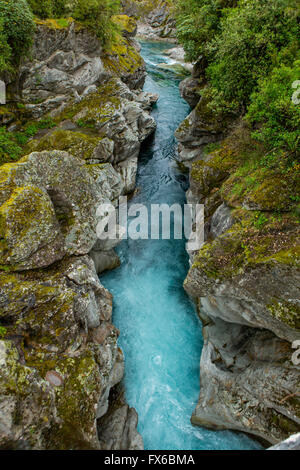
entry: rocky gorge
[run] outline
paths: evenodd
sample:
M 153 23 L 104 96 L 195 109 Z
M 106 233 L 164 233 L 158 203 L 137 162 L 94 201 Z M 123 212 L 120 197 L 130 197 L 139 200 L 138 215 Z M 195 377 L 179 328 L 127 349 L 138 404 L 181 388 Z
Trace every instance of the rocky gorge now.
M 73 21 L 63 28 L 53 20 L 39 21 L 30 60 L 21 65 L 17 81 L 7 81 L 9 93 L 22 101 L 19 115 L 13 105 L 1 115 L 11 130 L 20 127 L 22 120 L 38 120 L 47 114 L 48 124 L 27 143 L 22 160 L 1 166 L 0 249 L 0 358 L 0 448 L 56 449 L 141 449 L 144 443 L 136 430 L 137 415 L 126 403 L 120 390 L 112 408 L 109 392 L 121 382 L 124 372 L 123 355 L 117 343 L 119 333 L 112 323 L 112 296 L 101 284 L 97 274 L 120 263 L 112 246 L 104 246 L 97 242 L 97 206 L 104 201 L 116 203 L 118 197 L 134 191 L 138 156 L 141 144 L 155 129 L 156 125 L 149 112 L 157 97 L 141 91 L 145 78 L 145 67 L 135 42 L 129 17 L 119 41 L 119 48 L 105 54 L 98 39 Z M 108 427 L 117 422 L 112 437 Z
M 260 438 L 264 445 L 277 444 L 300 430 L 299 399 L 300 367 L 293 362 L 294 342 L 299 340 L 299 230 L 296 195 L 299 190 L 299 172 L 279 174 L 272 164 L 267 171 L 258 164 L 258 158 L 268 158 L 253 144 L 248 127 L 239 117 L 229 118 L 212 113 L 206 101 L 203 83 L 203 65 L 200 60 L 180 86 L 181 94 L 192 110 L 175 131 L 179 151 L 174 151 L 173 129 L 187 113 L 187 105 L 174 103 L 179 99 L 177 79 L 162 71 L 166 56 L 184 61 L 181 51 L 163 50 L 167 45 L 143 47 L 152 61 L 152 47 L 159 56 L 159 63 L 148 62 L 152 74 L 145 87 L 146 67 L 135 38 L 137 31 L 147 39 L 175 41 L 175 25 L 168 2 L 157 2 L 154 9 L 141 11 L 134 0 L 123 2 L 124 14 L 113 17 L 122 32 L 116 43 L 105 49 L 97 37 L 71 18 L 62 24 L 56 20 L 36 20 L 36 32 L 30 58 L 22 60 L 17 78 L 5 75 L 9 98 L 8 105 L 0 111 L 0 122 L 11 132 L 35 128 L 23 149 L 22 158 L 2 165 L 0 173 L 0 449 L 62 449 L 142 450 L 144 445 L 137 428 L 138 416 L 123 390 L 124 362 L 123 344 L 128 340 L 127 324 L 140 327 L 130 346 L 140 362 L 143 387 L 139 413 L 148 446 L 151 432 L 165 446 L 165 434 L 179 446 L 212 446 L 220 448 L 258 448 L 244 433 Z M 109 202 L 117 206 L 119 196 L 135 194 L 134 202 L 157 202 L 157 198 L 183 203 L 186 185 L 182 170 L 189 176 L 188 203 L 205 205 L 205 244 L 200 251 L 189 253 L 190 267 L 182 293 L 182 280 L 187 270 L 184 246 L 168 244 L 168 250 L 136 244 L 135 250 L 129 246 L 114 250 L 120 241 L 104 242 L 97 238 L 98 204 Z M 197 378 L 194 367 L 201 352 L 200 397 L 192 418 L 193 427 L 180 420 L 193 401 L 188 376 Z M 168 418 L 168 433 L 163 432 L 161 413 L 152 406 L 155 399 L 164 404 L 163 411 Z M 204 348 L 194 310 L 195 303 L 202 325 Z M 119 266 L 125 258 L 128 265 L 103 277 L 99 276 Z M 250 168 L 244 162 L 245 153 L 253 155 L 254 162 Z M 296 447 L 299 440 L 291 438 L 282 447 Z M 152 310 L 157 310 L 157 324 L 150 326 Z M 156 390 L 153 382 L 158 375 L 164 379 Z M 159 97 L 157 92 L 162 91 L 161 105 L 151 112 Z M 150 381 L 143 376 L 143 367 L 151 373 Z M 172 394 L 172 387 L 181 391 L 180 399 Z M 176 361 L 168 363 L 165 354 L 173 357 L 176 351 Z M 116 323 L 112 321 L 113 293 Z M 120 349 L 119 334 L 126 336 Z M 139 356 L 144 349 L 148 364 Z M 123 317 L 125 307 L 133 317 Z M 153 397 L 145 397 L 149 390 L 155 390 Z M 127 376 L 131 377 L 134 367 L 129 366 Z M 158 123 L 157 137 L 150 141 Z M 148 342 L 158 350 L 147 350 Z M 169 332 L 175 341 L 167 342 Z M 138 29 L 134 18 L 140 18 Z

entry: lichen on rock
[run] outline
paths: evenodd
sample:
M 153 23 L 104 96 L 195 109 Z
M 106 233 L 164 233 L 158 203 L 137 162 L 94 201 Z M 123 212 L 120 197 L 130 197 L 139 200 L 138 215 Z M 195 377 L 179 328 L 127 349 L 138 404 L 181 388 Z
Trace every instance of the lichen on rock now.
M 279 442 L 300 429 L 299 400 L 299 367 L 292 362 L 292 344 L 300 335 L 299 287 L 300 283 L 299 214 L 297 207 L 299 196 L 299 165 L 292 163 L 285 154 L 269 152 L 258 142 L 253 139 L 247 125 L 239 120 L 220 120 L 218 115 L 211 116 L 211 110 L 202 97 L 196 107 L 175 133 L 179 141 L 179 157 L 190 169 L 190 188 L 187 194 L 188 202 L 205 204 L 205 243 L 199 251 L 190 253 L 191 266 L 184 284 L 186 291 L 197 303 L 199 315 L 203 322 L 204 346 L 200 364 L 201 388 L 198 404 L 192 416 L 192 423 L 212 429 L 230 429 L 247 432 L 259 437 L 272 444 Z
M 87 254 L 95 243 L 97 222 L 96 211 L 99 204 L 104 199 L 99 188 L 84 167 L 66 152 L 56 151 L 44 152 L 34 152 L 22 159 L 18 163 L 5 165 L 0 169 L 1 189 L 1 227 L 3 240 L 1 243 L 3 264 L 7 264 L 14 270 L 38 268 L 49 265 L 66 254 Z M 38 229 L 38 217 L 45 216 L 40 221 L 40 226 Z M 10 215 L 14 212 L 18 215 L 17 219 Z M 52 246 L 45 250 L 45 246 L 51 242 Z M 29 200 L 25 200 L 24 190 L 27 195 Z M 20 201 L 17 210 L 13 207 Z M 29 193 L 33 204 L 30 205 Z M 22 227 L 18 223 L 18 218 L 22 223 Z

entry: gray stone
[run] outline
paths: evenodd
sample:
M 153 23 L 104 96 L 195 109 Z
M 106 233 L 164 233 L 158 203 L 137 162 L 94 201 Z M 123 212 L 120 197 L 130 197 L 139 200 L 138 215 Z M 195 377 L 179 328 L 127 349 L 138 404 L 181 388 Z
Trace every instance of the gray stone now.
M 264 439 L 272 444 L 279 442 L 287 436 L 287 432 L 280 425 L 281 419 L 291 429 L 295 430 L 300 426 L 300 421 L 296 414 L 292 403 L 289 399 L 297 388 L 297 384 L 299 377 L 299 369 L 291 363 L 292 352 L 289 343 L 279 339 L 269 331 L 252 328 L 226 322 L 214 317 L 204 328 L 203 336 L 205 341 L 201 359 L 201 390 L 198 404 L 192 418 L 192 423 L 212 429 L 232 429 L 238 431 L 246 431 Z
M 90 255 L 94 262 L 95 268 L 98 274 L 100 274 L 108 270 L 112 270 L 120 266 L 120 260 L 118 256 L 113 249 L 109 251 L 92 251 L 91 250 Z
M 214 238 L 219 236 L 221 235 L 229 229 L 234 223 L 234 218 L 232 217 L 230 208 L 223 203 L 214 213 L 211 219 L 210 230 L 211 234 Z
M 98 420 L 98 429 L 100 444 L 102 450 L 142 450 L 144 449 L 142 436 L 137 431 L 138 417 L 134 408 L 129 408 L 125 401 L 123 394 L 117 397 L 116 404 L 102 419 Z
M 181 96 L 185 99 L 192 109 L 195 108 L 200 99 L 199 88 L 199 80 L 192 77 L 188 77 L 180 83 L 180 90 Z

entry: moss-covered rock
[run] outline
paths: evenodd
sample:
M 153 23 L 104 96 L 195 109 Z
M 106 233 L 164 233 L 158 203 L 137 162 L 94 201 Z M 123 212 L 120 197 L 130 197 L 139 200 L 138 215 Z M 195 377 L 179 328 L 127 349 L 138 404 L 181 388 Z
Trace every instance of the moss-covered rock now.
M 119 77 L 128 85 L 130 89 L 142 88 L 144 84 L 146 76 L 146 69 L 145 64 L 133 41 L 119 35 L 112 43 L 102 56 L 103 62 L 107 70 Z
M 117 79 L 111 79 L 104 82 L 97 90 L 97 91 L 88 95 L 77 103 L 72 101 L 55 120 L 59 122 L 68 119 L 82 128 L 99 129 L 113 117 L 121 108 L 121 103 L 120 96 L 121 86 Z
M 0 272 L 0 326 L 5 324 L 5 332 L 0 342 L 0 409 L 4 411 L 0 416 L 0 448 L 18 446 L 20 438 L 24 440 L 27 447 L 37 449 L 99 449 L 95 420 L 105 412 L 105 404 L 111 387 L 121 380 L 122 372 L 117 344 L 118 331 L 110 324 L 112 309 L 112 297 L 99 282 L 92 260 L 87 257 L 69 259 L 56 264 L 47 269 L 11 274 Z
M 297 267 L 300 265 L 299 258 L 299 247 L 298 238 L 300 229 L 299 224 L 296 218 L 287 216 L 276 219 L 272 216 L 266 218 L 262 227 L 257 224 L 259 212 L 251 216 L 245 211 L 237 211 L 234 216 L 240 220 L 230 229 L 224 234 L 212 242 L 205 244 L 196 256 L 193 266 L 195 268 L 204 269 L 207 276 L 217 279 L 229 279 L 261 264 L 269 264 L 278 263 Z M 280 241 L 278 237 L 279 230 L 281 234 Z
M 86 170 L 91 176 L 99 187 L 101 187 L 102 194 L 106 197 L 108 201 L 118 204 L 118 200 L 119 196 L 123 194 L 125 187 L 124 181 L 121 176 L 114 168 L 110 163 L 105 163 L 103 164 L 90 164 L 85 166 Z
M 128 37 L 133 37 L 136 35 L 137 29 L 137 24 L 134 18 L 126 15 L 113 15 L 112 20 L 115 24 L 119 26 L 121 30 L 123 36 Z
M 45 436 L 51 427 L 57 423 L 57 417 L 55 408 L 54 391 L 47 382 L 40 377 L 36 370 L 21 363 L 19 353 L 13 342 L 8 340 L 1 340 L 0 346 L 0 449 L 7 449 L 42 448 L 45 441 Z
M 15 187 L 10 197 L 0 208 L 0 265 L 13 265 L 15 269 L 30 268 L 42 265 L 47 265 L 61 258 L 64 254 L 63 245 L 63 237 L 56 216 L 53 204 L 47 192 L 35 186 Z
M 116 78 L 111 78 L 98 87 L 97 92 L 90 94 L 78 103 L 72 103 L 60 114 L 56 118 L 56 123 L 61 123 L 66 120 L 71 121 L 74 125 L 78 125 L 82 128 L 87 127 L 92 132 L 97 132 L 100 137 L 106 137 L 114 142 L 114 154 L 113 163 L 118 163 L 129 158 L 138 157 L 140 149 L 141 142 L 147 138 L 156 128 L 156 124 L 154 119 L 143 107 L 147 96 L 139 101 L 137 101 L 137 95 L 130 91 L 126 85 Z
M 77 158 L 84 160 L 93 160 L 101 162 L 113 161 L 114 142 L 108 138 L 104 138 L 89 133 L 70 131 L 61 129 L 57 129 L 38 140 L 31 140 L 27 145 L 25 149 L 26 153 L 37 152 L 53 149 L 65 151 Z
M 1 261 L 13 270 L 30 269 L 49 265 L 66 254 L 85 254 L 89 252 L 95 243 L 97 222 L 96 211 L 99 204 L 104 198 L 99 188 L 81 163 L 67 153 L 58 151 L 32 153 L 15 164 L 7 164 L 0 168 L 1 208 Z
M 62 18 L 56 19 L 52 18 L 42 19 L 35 17 L 34 21 L 35 21 L 36 25 L 45 27 L 45 31 L 47 29 L 46 28 L 58 30 L 67 29 L 74 21 L 75 20 L 71 17 L 67 18 Z M 82 27 L 78 24 L 77 25 L 77 29 L 78 28 Z
M 222 197 L 230 206 L 235 207 L 243 206 L 249 210 L 272 211 L 290 211 L 295 204 L 295 201 L 300 194 L 300 170 L 296 167 L 288 171 L 283 173 L 277 170 L 273 170 L 264 167 L 258 168 L 245 165 L 232 174 L 224 184 L 222 188 Z

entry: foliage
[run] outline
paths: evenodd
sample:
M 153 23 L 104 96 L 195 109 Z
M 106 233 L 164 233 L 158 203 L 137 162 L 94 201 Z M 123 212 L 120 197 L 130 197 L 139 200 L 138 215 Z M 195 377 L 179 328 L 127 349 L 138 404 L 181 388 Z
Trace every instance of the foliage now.
M 112 16 L 119 13 L 120 7 L 119 0 L 75 0 L 72 12 L 72 17 L 84 24 L 87 27 L 97 35 L 104 45 L 106 45 L 111 42 L 119 28 L 111 19 Z
M 7 329 L 4 327 L 0 326 L 0 339 L 4 338 L 7 332 Z
M 188 60 L 193 61 L 197 60 L 200 55 L 207 55 L 207 45 L 220 31 L 220 22 L 224 9 L 235 6 L 238 0 L 191 0 L 187 2 L 186 0 L 178 0 L 177 5 L 177 26 L 178 38 L 185 48 Z
M 21 156 L 22 152 L 22 148 L 20 146 L 16 141 L 12 133 L 8 132 L 5 127 L 0 127 L 0 165 L 7 162 L 14 161 L 18 160 Z
M 272 73 L 266 78 L 261 80 L 259 90 L 252 95 L 247 117 L 248 121 L 255 126 L 260 125 L 253 134 L 255 138 L 265 143 L 272 148 L 283 147 L 290 151 L 296 151 L 299 145 L 300 139 L 299 128 L 300 130 L 300 106 L 292 102 L 292 95 L 294 91 L 292 85 L 300 76 L 300 60 L 294 62 L 292 67 L 282 65 L 273 69 Z
M 7 37 L 4 31 L 4 20 L 2 17 L 0 20 L 0 72 L 7 70 L 10 66 L 11 49 L 7 41 Z
M 12 70 L 14 66 L 18 65 L 20 58 L 28 53 L 31 46 L 34 30 L 34 24 L 32 14 L 25 0 L 8 0 L 6 1 L 0 0 L 0 34 L 1 38 L 0 55 L 0 70 Z
M 213 59 L 208 69 L 208 75 L 213 86 L 223 93 L 225 99 L 229 101 L 235 99 L 242 105 L 247 105 L 251 94 L 257 87 L 258 80 L 269 72 L 272 67 L 272 61 L 279 51 L 297 37 L 298 25 L 295 10 L 290 10 L 291 0 L 240 0 L 238 6 L 230 10 L 221 21 L 221 33 L 209 44 L 208 49 Z
M 35 136 L 40 129 L 50 129 L 56 126 L 51 117 L 47 117 L 37 122 L 28 122 L 21 131 L 15 132 L 8 132 L 5 127 L 0 127 L 0 165 L 8 162 L 15 161 L 19 160 L 23 153 L 23 148 L 31 138 Z
M 241 114 L 247 114 L 247 120 L 253 127 L 253 136 L 265 145 L 268 149 L 273 148 L 281 149 L 285 152 L 295 151 L 299 145 L 299 138 L 297 134 L 299 127 L 299 106 L 292 102 L 293 89 L 291 84 L 300 79 L 299 62 L 299 2 L 295 0 L 195 0 L 188 1 L 178 0 L 177 16 L 178 36 L 184 47 L 188 59 L 197 61 L 197 71 L 201 73 L 203 82 L 203 77 L 207 85 L 201 91 L 202 100 L 206 100 L 208 109 L 215 115 L 226 116 L 232 119 Z

